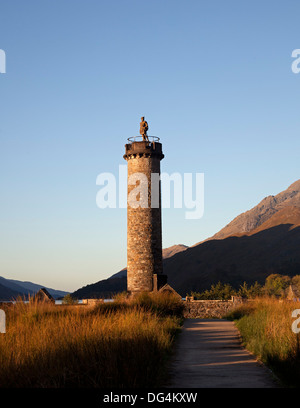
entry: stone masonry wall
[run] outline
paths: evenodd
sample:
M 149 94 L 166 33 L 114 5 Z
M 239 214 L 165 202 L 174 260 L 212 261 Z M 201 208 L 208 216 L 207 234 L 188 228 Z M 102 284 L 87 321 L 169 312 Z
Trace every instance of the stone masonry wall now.
M 223 318 L 227 313 L 240 305 L 240 304 L 246 302 L 240 299 L 236 299 L 226 301 L 218 300 L 200 300 L 184 301 L 184 307 L 185 305 L 184 314 L 184 318 Z

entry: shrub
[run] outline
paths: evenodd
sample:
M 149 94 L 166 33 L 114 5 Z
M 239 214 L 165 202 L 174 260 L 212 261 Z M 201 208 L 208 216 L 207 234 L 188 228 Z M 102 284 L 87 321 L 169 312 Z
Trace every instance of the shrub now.
M 284 292 L 286 288 L 290 285 L 292 279 L 288 276 L 277 274 L 271 274 L 266 278 L 265 285 L 265 291 L 266 295 L 271 296 L 281 297 L 284 296 Z
M 73 298 L 71 294 L 68 294 L 64 296 L 62 300 L 62 304 L 71 305 L 77 304 L 78 302 L 77 300 Z

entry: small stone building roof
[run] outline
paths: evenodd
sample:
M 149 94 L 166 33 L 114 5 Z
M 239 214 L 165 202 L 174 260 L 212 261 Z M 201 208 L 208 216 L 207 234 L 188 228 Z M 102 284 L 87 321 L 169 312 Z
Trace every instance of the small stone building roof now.
M 180 298 L 180 299 L 182 298 L 181 295 L 176 292 L 169 284 L 166 284 L 160 288 L 158 292 L 161 293 L 163 292 L 172 294 Z
M 55 300 L 52 296 L 47 290 L 46 288 L 41 288 L 34 296 L 34 300 L 36 300 L 42 302 L 55 302 Z

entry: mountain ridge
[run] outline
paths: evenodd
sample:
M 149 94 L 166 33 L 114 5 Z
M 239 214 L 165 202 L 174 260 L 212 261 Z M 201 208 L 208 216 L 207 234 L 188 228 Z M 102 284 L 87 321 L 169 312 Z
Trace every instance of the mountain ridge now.
M 233 286 L 237 287 L 245 281 L 252 284 L 256 281 L 262 284 L 267 276 L 273 273 L 278 273 L 292 276 L 300 272 L 300 208 L 291 206 L 280 210 L 268 220 L 250 232 L 235 234 L 223 239 L 208 240 L 190 248 L 183 254 L 178 254 L 166 261 L 164 272 L 168 275 L 168 281 L 182 296 L 191 291 L 201 291 L 209 288 L 211 284 L 218 282 L 229 283 Z
M 32 296 L 42 288 L 44 288 L 56 299 L 64 296 L 70 292 L 62 291 L 46 287 L 42 285 L 36 284 L 32 282 L 26 281 L 21 281 L 12 279 L 8 279 L 0 276 L 0 283 L 1 287 L 0 296 L 0 300 L 6 301 L 17 298 L 19 296 L 23 297 Z
M 211 237 L 204 241 L 215 239 L 223 239 L 234 234 L 234 233 L 249 232 L 262 224 L 280 210 L 285 207 L 291 206 L 300 207 L 300 179 L 293 183 L 285 190 L 275 195 L 271 195 L 264 198 L 255 206 L 249 210 L 239 215 L 223 228 Z

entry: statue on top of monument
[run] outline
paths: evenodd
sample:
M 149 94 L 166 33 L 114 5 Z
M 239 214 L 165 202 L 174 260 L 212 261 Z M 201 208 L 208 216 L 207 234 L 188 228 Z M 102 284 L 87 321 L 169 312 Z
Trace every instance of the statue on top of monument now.
M 149 143 L 149 140 L 147 134 L 148 128 L 148 124 L 144 117 L 141 117 L 140 130 L 140 134 L 142 135 L 143 139 L 143 141 L 148 141 Z

